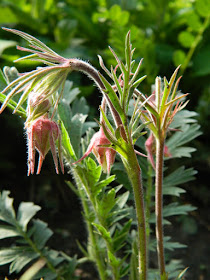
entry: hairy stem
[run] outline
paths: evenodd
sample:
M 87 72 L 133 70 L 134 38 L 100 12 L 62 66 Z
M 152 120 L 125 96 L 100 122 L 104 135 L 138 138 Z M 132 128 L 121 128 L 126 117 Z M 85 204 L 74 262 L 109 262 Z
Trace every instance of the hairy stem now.
M 147 256 L 146 227 L 145 218 L 144 205 L 143 190 L 141 174 L 141 170 L 136 157 L 135 152 L 132 145 L 131 144 L 129 151 L 127 160 L 126 160 L 122 158 L 125 167 L 133 188 L 135 202 L 137 219 L 138 227 L 138 235 L 139 257 L 139 279 L 142 280 L 146 280 L 147 278 Z
M 91 222 L 89 218 L 88 217 L 90 217 L 90 212 L 88 204 L 86 195 L 82 186 L 80 185 L 84 183 L 81 181 L 81 177 L 79 173 L 78 173 L 76 169 L 73 170 L 74 174 L 75 180 L 78 186 L 79 197 L 80 197 L 85 216 L 86 217 L 87 217 L 85 220 L 86 222 L 89 239 L 90 244 L 93 254 L 94 260 L 93 260 L 95 263 L 99 274 L 100 280 L 106 280 L 107 278 L 104 262 L 100 253 L 100 249 L 97 243 L 96 236 L 95 236 L 93 227 Z
M 155 194 L 155 203 L 156 223 L 156 233 L 157 245 L 158 261 L 159 265 L 160 275 L 165 275 L 165 265 L 164 248 L 163 235 L 164 237 L 163 230 L 163 224 L 162 222 L 163 218 L 163 213 L 162 215 L 163 209 L 163 195 L 162 191 L 163 179 L 163 167 L 164 147 L 164 138 L 159 137 L 161 138 L 156 138 L 156 179 L 155 183 L 156 187 Z
M 111 113 L 113 117 L 115 123 L 117 127 L 121 125 L 122 123 L 122 121 L 119 114 L 113 105 L 106 91 L 106 87 L 104 85 L 100 76 L 101 74 L 99 76 L 99 71 L 95 69 L 92 65 L 84 61 L 77 59 L 73 58 L 75 59 L 69 59 L 69 65 L 72 71 L 77 71 L 85 73 L 89 78 L 93 80 L 100 90 L 103 95 L 104 95 L 108 105 Z
M 149 224 L 150 216 L 150 210 L 152 197 L 152 193 L 153 181 L 152 173 L 153 169 L 151 164 L 149 162 L 148 165 L 147 179 L 146 194 L 146 198 L 145 196 L 146 203 L 145 207 L 146 221 L 146 228 L 147 246 L 147 259 L 149 259 L 149 250 L 150 232 L 150 222 Z

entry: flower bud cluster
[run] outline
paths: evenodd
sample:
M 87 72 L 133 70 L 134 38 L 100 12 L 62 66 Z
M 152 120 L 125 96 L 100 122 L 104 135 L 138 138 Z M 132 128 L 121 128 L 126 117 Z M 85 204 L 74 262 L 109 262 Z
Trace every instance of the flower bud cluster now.
M 48 110 L 52 107 L 51 103 L 49 99 L 44 99 L 36 92 L 31 92 L 31 93 L 28 99 L 27 112 L 27 119 L 25 123 L 25 127 L 27 136 L 28 146 L 28 175 L 34 174 L 35 160 L 35 151 L 37 150 L 39 154 L 39 161 L 37 170 L 37 174 L 40 173 L 43 161 L 50 149 L 51 151 L 55 166 L 56 172 L 58 175 L 59 171 L 58 166 L 58 162 L 56 150 L 56 141 L 58 140 L 59 144 L 58 149 L 60 164 L 62 172 L 64 173 L 64 169 L 61 152 L 61 133 L 58 124 L 48 117 Z

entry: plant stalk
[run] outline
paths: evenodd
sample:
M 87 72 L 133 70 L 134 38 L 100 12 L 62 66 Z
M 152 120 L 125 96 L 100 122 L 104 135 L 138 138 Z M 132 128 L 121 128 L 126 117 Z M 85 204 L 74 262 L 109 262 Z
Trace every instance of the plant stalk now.
M 152 175 L 153 169 L 151 164 L 149 162 L 148 165 L 147 179 L 146 194 L 145 199 L 146 203 L 145 207 L 146 223 L 146 228 L 147 246 L 147 258 L 149 261 L 149 250 L 150 232 L 150 222 L 149 224 L 150 216 L 150 210 L 152 198 L 153 179 Z
M 146 225 L 145 218 L 144 203 L 143 190 L 141 174 L 141 170 L 134 150 L 132 145 L 131 145 L 128 157 L 126 161 L 123 157 L 122 160 L 123 162 L 127 172 L 127 174 L 131 182 L 133 189 L 135 202 L 137 219 L 138 233 L 139 258 L 139 279 L 142 280 L 146 280 L 147 278 L 147 256 Z
M 97 267 L 98 272 L 99 274 L 100 280 L 107 280 L 106 270 L 105 269 L 104 264 L 101 258 L 100 251 L 100 250 L 97 243 L 96 236 L 95 236 L 93 227 L 89 218 L 88 218 L 86 219 L 85 219 L 90 242 L 92 250 L 93 250 L 94 257 L 94 261 Z M 85 195 L 83 187 L 80 185 L 81 184 L 83 184 L 81 178 L 79 174 L 76 170 L 76 169 L 72 172 L 74 172 L 75 181 L 77 182 L 79 195 L 81 201 L 85 216 L 87 217 L 91 216 L 90 215 L 89 207 L 87 202 L 86 195 Z M 79 180 L 80 182 L 80 184 L 79 185 Z
M 164 248 L 163 235 L 164 237 L 163 230 L 163 200 L 162 186 L 163 184 L 163 170 L 164 150 L 164 138 L 160 137 L 156 139 L 156 176 L 155 183 L 156 187 L 155 192 L 155 203 L 156 223 L 156 233 L 157 245 L 158 261 L 159 265 L 160 275 L 165 275 L 165 263 Z

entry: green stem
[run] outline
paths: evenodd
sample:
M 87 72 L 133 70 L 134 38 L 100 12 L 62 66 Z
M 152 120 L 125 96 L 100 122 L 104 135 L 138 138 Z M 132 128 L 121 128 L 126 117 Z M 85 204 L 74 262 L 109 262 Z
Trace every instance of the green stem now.
M 149 224 L 150 216 L 150 211 L 152 195 L 152 190 L 153 182 L 152 173 L 153 169 L 151 164 L 149 162 L 148 164 L 147 180 L 146 197 L 145 196 L 146 202 L 145 210 L 146 218 L 146 228 L 147 246 L 147 259 L 149 259 L 149 249 L 150 231 L 150 222 Z
M 202 36 L 207 27 L 208 27 L 209 23 L 209 17 L 210 19 L 209 15 L 205 20 L 196 37 L 188 52 L 186 57 L 184 61 L 180 70 L 180 75 L 184 75 L 183 74 L 185 71 L 194 53 L 197 46 L 201 40 L 202 38 Z
M 127 160 L 126 161 L 123 157 L 122 159 L 133 188 L 135 202 L 137 219 L 138 233 L 139 258 L 139 279 L 142 280 L 146 280 L 147 278 L 147 255 L 146 232 L 146 225 L 145 220 L 144 205 L 143 190 L 141 174 L 141 170 L 134 150 L 132 145 L 129 145 L 128 150 L 129 148 Z
M 163 223 L 162 225 L 163 217 L 163 213 L 162 215 L 163 207 L 163 196 L 162 192 L 163 178 L 163 169 L 164 149 L 164 138 L 160 137 L 156 139 L 156 178 L 155 183 L 156 187 L 155 194 L 155 203 L 156 223 L 156 233 L 157 245 L 158 261 L 159 265 L 160 275 L 165 275 L 165 262 L 164 252 L 163 231 Z
M 87 218 L 85 219 L 86 223 L 89 237 L 90 244 L 93 251 L 94 258 L 100 278 L 100 280 L 106 280 L 107 278 L 104 262 L 101 257 L 100 250 L 100 249 L 98 246 L 96 238 L 92 224 L 89 218 Z M 80 185 L 83 184 L 80 174 L 76 171 L 76 167 L 74 170 L 75 180 L 78 186 L 79 197 L 80 197 L 85 216 L 86 217 L 90 217 L 90 212 L 87 200 L 86 195 L 82 186 Z M 80 180 L 81 184 L 79 184 L 78 180 L 79 182 Z

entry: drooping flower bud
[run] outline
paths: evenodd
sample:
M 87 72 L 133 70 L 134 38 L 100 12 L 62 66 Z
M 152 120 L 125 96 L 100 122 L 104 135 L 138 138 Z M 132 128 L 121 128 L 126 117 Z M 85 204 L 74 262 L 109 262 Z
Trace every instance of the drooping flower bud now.
M 30 174 L 34 174 L 35 160 L 35 150 L 37 150 L 39 154 L 39 161 L 37 170 L 37 174 L 39 174 L 41 170 L 42 164 L 45 157 L 49 150 L 51 149 L 57 175 L 59 173 L 58 166 L 58 161 L 56 151 L 56 145 L 55 143 L 57 139 L 59 141 L 58 150 L 60 165 L 63 174 L 64 172 L 64 168 L 61 153 L 61 135 L 59 127 L 55 122 L 49 119 L 45 116 L 41 116 L 41 117 L 33 121 L 26 127 L 28 142 L 28 177 Z
M 94 135 L 91 140 L 86 152 L 85 153 L 81 159 L 74 163 L 75 164 L 86 158 L 92 151 L 95 156 L 99 164 L 101 165 L 104 172 L 109 174 L 110 172 L 111 167 L 113 164 L 115 160 L 116 151 L 109 147 L 103 147 L 103 146 L 112 144 L 110 142 L 105 135 L 102 126 L 99 131 L 96 133 Z

